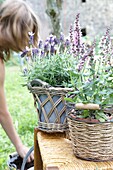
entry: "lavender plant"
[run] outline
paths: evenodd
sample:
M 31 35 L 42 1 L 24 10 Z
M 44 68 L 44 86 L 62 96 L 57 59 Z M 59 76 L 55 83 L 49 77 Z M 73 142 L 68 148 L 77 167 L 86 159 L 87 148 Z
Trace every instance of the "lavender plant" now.
M 30 46 L 29 48 L 27 47 L 25 51 L 24 50 L 20 57 L 24 57 L 24 61 L 26 64 L 26 66 L 23 70 L 25 71 L 22 71 L 26 74 L 27 82 L 31 81 L 35 79 L 39 79 L 45 82 L 46 82 L 52 86 L 60 86 L 67 87 L 71 86 L 71 79 L 69 71 L 70 69 L 74 69 L 73 61 L 74 57 L 71 55 L 70 54 L 70 43 L 69 39 L 64 37 L 63 33 L 62 32 L 59 38 L 55 37 L 57 36 L 51 35 L 43 42 L 41 39 L 38 43 L 38 47 L 37 48 L 33 48 L 33 34 L 30 33 L 30 43 L 29 41 Z
M 85 117 L 92 117 L 98 119 L 99 121 L 103 121 L 108 120 L 109 115 L 110 115 L 108 111 L 107 114 L 104 112 L 106 107 L 110 107 L 110 109 L 112 109 L 113 103 L 113 50 L 112 41 L 110 35 L 110 29 L 108 28 L 105 35 L 102 38 L 100 42 L 98 48 L 95 40 L 90 47 L 87 43 L 82 43 L 81 38 L 81 36 L 79 24 L 79 15 L 77 15 L 76 20 L 74 27 L 73 29 L 71 25 L 70 33 L 71 45 L 71 46 L 73 57 L 74 55 L 77 60 L 77 64 L 78 63 L 75 68 L 75 74 L 72 74 L 73 83 L 75 90 L 74 92 L 71 92 L 76 95 L 72 98 L 67 98 L 66 100 L 70 102 L 79 103 L 92 103 L 99 104 L 101 108 L 101 110 L 95 111 L 86 111 L 79 112 L 79 116 Z M 96 48 L 100 49 L 99 50 L 97 54 L 95 55 Z

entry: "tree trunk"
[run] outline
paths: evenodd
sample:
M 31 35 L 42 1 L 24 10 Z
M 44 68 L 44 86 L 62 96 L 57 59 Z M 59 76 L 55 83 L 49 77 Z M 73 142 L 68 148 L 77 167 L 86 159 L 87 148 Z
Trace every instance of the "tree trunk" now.
M 56 35 L 58 37 L 62 31 L 60 15 L 61 13 L 63 0 L 47 0 L 47 8 L 46 12 L 50 18 L 52 26 L 52 34 Z

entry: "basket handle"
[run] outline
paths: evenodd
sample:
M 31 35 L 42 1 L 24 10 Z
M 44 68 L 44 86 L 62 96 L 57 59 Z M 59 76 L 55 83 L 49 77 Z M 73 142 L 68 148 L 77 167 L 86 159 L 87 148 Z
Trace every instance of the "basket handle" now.
M 90 110 L 100 110 L 100 106 L 97 104 L 90 103 L 86 104 L 80 103 L 76 103 L 75 106 L 75 108 L 81 110 L 79 109 Z
M 51 86 L 51 85 L 46 82 L 43 81 L 39 79 L 35 79 L 30 82 L 30 83 L 32 87 L 37 86 L 46 87 L 47 88 Z

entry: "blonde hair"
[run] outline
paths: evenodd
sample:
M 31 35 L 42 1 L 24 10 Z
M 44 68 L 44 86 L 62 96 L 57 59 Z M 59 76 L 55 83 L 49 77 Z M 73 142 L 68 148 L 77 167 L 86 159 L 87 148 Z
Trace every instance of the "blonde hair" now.
M 24 50 L 27 45 L 28 47 L 29 41 L 29 37 L 28 32 L 33 32 L 34 34 L 34 45 L 37 45 L 38 37 L 38 19 L 37 17 L 31 8 L 22 0 L 7 0 L 1 4 L 0 9 L 0 57 L 4 59 L 4 57 L 3 53 L 4 51 L 7 55 L 7 58 L 9 58 L 10 50 L 12 50 L 18 52 Z

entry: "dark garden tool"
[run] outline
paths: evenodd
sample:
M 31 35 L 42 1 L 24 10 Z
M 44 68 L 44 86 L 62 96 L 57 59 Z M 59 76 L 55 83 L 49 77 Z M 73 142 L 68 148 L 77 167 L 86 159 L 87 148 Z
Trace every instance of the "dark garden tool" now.
M 34 149 L 34 147 L 30 148 L 30 149 L 23 160 L 21 157 L 17 154 L 19 153 L 13 153 L 9 155 L 9 158 L 7 163 L 8 163 L 9 170 L 30 170 L 32 166 L 33 168 L 34 166 L 34 161 L 30 162 L 31 163 L 27 162 L 27 160 L 28 158 L 31 153 Z

